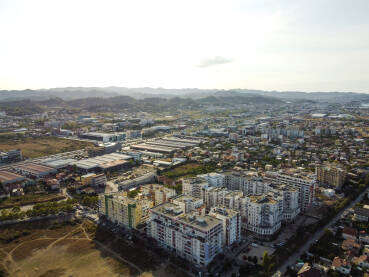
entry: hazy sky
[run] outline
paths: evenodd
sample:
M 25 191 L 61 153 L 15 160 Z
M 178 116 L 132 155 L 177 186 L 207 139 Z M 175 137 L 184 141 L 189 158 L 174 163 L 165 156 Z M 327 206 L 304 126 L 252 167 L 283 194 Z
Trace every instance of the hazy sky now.
M 276 90 L 329 91 L 346 91 L 369 92 L 369 0 L 248 0 L 234 1 L 198 0 L 194 1 L 188 0 L 109 1 L 77 0 L 0 0 L 0 89 L 45 88 L 71 86 L 105 86 L 187 88 L 240 88 Z

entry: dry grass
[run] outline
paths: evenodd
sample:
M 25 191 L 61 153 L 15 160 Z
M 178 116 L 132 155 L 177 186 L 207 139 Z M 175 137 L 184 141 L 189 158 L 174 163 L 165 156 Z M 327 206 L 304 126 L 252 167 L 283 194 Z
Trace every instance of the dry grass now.
M 24 157 L 31 158 L 35 158 L 48 155 L 77 150 L 92 146 L 94 145 L 90 142 L 71 140 L 54 137 L 25 138 L 21 138 L 19 139 L 0 137 L 0 150 L 21 149 Z
M 62 277 L 72 276 L 76 277 L 113 276 L 118 276 L 163 277 L 176 276 L 181 277 L 186 275 L 166 271 L 166 266 L 161 266 L 153 272 L 144 272 L 140 274 L 137 270 L 124 262 L 120 258 L 113 255 L 107 247 L 114 241 L 110 240 L 105 244 L 98 244 L 93 240 L 96 230 L 96 226 L 88 221 L 69 223 L 61 223 L 55 224 L 47 221 L 42 223 L 34 223 L 26 225 L 22 224 L 10 226 L 6 229 L 0 228 L 0 237 L 11 232 L 17 232 L 21 230 L 28 230 L 27 234 L 7 243 L 0 240 L 0 269 L 4 269 L 10 276 L 25 276 Z

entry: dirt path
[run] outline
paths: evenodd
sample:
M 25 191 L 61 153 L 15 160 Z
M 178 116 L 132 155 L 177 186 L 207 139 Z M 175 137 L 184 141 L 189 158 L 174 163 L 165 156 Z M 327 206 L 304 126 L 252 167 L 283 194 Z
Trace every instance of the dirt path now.
M 90 237 L 82 224 L 77 227 L 61 237 L 57 238 L 39 238 L 32 241 L 43 240 L 55 240 L 47 246 L 44 251 L 48 251 L 59 242 L 63 240 L 83 240 L 92 241 L 99 247 L 110 254 L 116 259 L 121 262 L 127 264 L 138 271 L 140 274 L 144 272 L 141 268 L 129 261 L 123 258 L 117 253 L 108 247 L 101 243 L 90 238 Z M 0 250 L 7 256 L 3 260 L 2 264 L 4 268 L 11 277 L 15 277 L 18 276 L 17 272 L 22 272 L 24 276 L 29 276 L 25 273 L 24 273 L 14 260 L 13 255 L 14 251 L 26 243 L 29 243 L 30 241 L 25 241 L 14 247 L 9 253 L 0 248 Z M 83 231 L 85 238 L 74 238 L 72 237 L 68 238 L 68 236 L 74 232 L 79 229 Z M 6 261 L 9 261 L 14 269 L 9 268 Z
M 62 237 L 56 240 L 49 245 L 48 246 L 46 249 L 46 251 L 50 249 L 52 247 L 57 243 L 65 239 L 66 238 L 75 231 L 79 229 L 80 227 L 79 225 L 78 227 L 72 230 Z

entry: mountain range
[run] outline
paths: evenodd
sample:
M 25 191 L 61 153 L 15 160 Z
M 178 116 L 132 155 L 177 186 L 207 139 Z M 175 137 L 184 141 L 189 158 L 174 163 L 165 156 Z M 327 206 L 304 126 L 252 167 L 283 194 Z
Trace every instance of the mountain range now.
M 177 89 L 153 88 L 148 87 L 138 88 L 112 87 L 67 87 L 63 88 L 57 88 L 33 90 L 0 90 L 0 102 L 20 100 L 21 99 L 29 99 L 33 101 L 46 100 L 52 98 L 59 98 L 67 101 L 71 100 L 96 97 L 101 98 L 109 98 L 119 96 L 129 96 L 137 99 L 152 98 L 150 97 L 171 98 L 175 97 L 197 99 L 208 97 L 244 95 L 251 96 L 260 96 L 278 98 L 282 100 L 308 100 L 332 102 L 368 101 L 369 101 L 369 94 L 349 92 L 314 92 L 284 91 L 271 91 L 240 89 L 224 90 L 214 89 L 199 89 L 195 88 Z

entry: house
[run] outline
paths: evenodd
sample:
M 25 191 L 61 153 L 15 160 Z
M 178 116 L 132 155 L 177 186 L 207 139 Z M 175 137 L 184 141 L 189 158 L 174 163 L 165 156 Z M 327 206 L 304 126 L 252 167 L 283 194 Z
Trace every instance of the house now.
M 60 184 L 58 180 L 54 178 L 52 179 L 47 179 L 46 181 L 47 187 L 48 185 L 50 189 L 53 190 L 59 190 L 60 188 Z
M 360 244 L 355 241 L 356 240 L 351 239 L 347 239 L 342 242 L 342 246 L 341 246 L 343 250 L 347 251 L 348 250 L 355 251 L 359 252 L 360 248 Z
M 355 208 L 354 211 L 354 220 L 362 222 L 368 222 L 369 220 L 369 209 L 365 208 Z
M 360 233 L 359 236 L 359 241 L 364 244 L 369 244 L 369 235 L 367 233 L 363 232 L 364 233 Z
M 339 257 L 335 257 L 333 260 L 331 268 L 334 270 L 335 270 L 342 274 L 347 275 L 345 274 L 350 274 L 351 270 L 351 263 L 345 259 L 343 259 Z
M 300 277 L 321 277 L 325 276 L 324 272 L 322 269 L 312 266 L 308 263 L 305 263 L 299 271 L 298 270 L 297 276 Z
M 366 268 L 369 268 L 369 260 L 368 256 L 364 255 L 361 255 L 361 256 L 353 258 L 352 262 L 358 266 Z
M 13 195 L 11 196 L 20 196 L 24 195 L 24 191 L 23 188 L 19 187 L 17 188 L 15 188 L 13 189 L 11 194 Z
M 369 256 L 369 245 L 365 245 L 363 251 L 363 255 Z
M 356 240 L 357 238 L 357 230 L 349 227 L 344 227 L 343 231 L 342 232 L 342 237 L 345 239 L 349 239 Z

